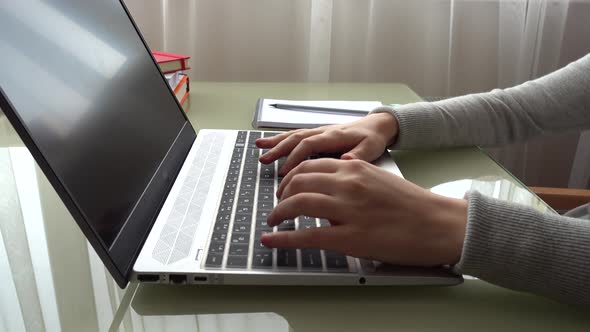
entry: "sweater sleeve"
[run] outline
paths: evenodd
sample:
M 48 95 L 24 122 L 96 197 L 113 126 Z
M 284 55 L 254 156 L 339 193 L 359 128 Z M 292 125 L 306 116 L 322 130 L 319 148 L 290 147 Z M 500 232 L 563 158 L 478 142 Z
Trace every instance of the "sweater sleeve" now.
M 520 141 L 539 135 L 545 135 L 570 130 L 590 128 L 590 53 L 584 57 L 552 73 L 538 79 L 507 89 L 497 89 L 487 93 L 473 94 L 430 103 L 426 102 L 408 104 L 393 108 L 383 106 L 372 112 L 390 112 L 397 118 L 399 125 L 399 134 L 392 148 L 407 149 L 475 145 L 490 146 Z
M 471 275 L 506 288 L 540 294 L 565 303 L 590 304 L 590 272 L 588 266 L 590 259 L 590 221 L 539 212 L 534 209 L 489 198 L 475 192 L 469 193 L 468 221 L 461 260 L 454 268 L 455 272 Z

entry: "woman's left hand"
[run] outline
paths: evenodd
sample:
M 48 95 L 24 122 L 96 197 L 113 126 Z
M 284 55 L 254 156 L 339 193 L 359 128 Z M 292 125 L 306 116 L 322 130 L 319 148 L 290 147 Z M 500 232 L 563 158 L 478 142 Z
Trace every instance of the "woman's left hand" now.
M 263 235 L 261 241 L 265 246 L 285 248 L 316 248 L 339 252 L 350 256 L 371 259 L 394 264 L 429 266 L 458 263 L 461 255 L 467 217 L 467 204 L 465 200 L 448 198 L 434 194 L 412 183 L 364 161 L 353 160 L 317 159 L 303 162 L 287 174 L 277 192 L 280 201 L 269 216 L 268 224 L 273 227 L 285 220 L 304 215 L 328 219 L 332 226 L 293 231 L 277 232 Z

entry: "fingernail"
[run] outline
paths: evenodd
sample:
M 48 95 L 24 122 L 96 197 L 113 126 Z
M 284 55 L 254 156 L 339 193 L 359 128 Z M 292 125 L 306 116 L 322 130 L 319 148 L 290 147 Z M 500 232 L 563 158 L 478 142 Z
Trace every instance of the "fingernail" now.
M 343 154 L 341 157 L 342 160 L 349 160 L 354 159 L 351 155 L 347 154 Z

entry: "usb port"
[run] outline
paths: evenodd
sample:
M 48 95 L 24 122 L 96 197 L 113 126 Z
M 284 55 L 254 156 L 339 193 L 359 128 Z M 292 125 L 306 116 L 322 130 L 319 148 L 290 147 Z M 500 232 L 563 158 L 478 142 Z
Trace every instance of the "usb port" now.
M 183 274 L 170 274 L 169 277 L 170 282 L 174 284 L 185 284 L 187 279 L 187 276 Z
M 137 277 L 138 281 L 143 282 L 154 282 L 159 281 L 159 275 L 145 274 L 139 274 Z

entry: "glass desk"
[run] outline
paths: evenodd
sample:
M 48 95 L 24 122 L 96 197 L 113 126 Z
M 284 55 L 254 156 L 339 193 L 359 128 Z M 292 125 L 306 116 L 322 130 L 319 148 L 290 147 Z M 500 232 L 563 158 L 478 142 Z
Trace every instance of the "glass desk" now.
M 170 286 L 130 284 L 124 291 L 118 288 L 39 169 L 4 116 L 0 116 L 0 274 L 4 283 L 0 290 L 0 330 L 5 331 L 280 331 L 495 331 L 499 330 L 586 331 L 590 328 L 590 315 L 537 296 L 506 290 L 481 281 L 468 279 L 464 284 L 453 287 L 303 287 Z M 250 129 L 256 98 L 380 100 L 385 103 L 402 103 L 418 101 L 419 97 L 406 86 L 399 84 L 209 83 L 191 81 L 191 95 L 187 114 L 196 128 Z M 516 179 L 476 147 L 422 152 L 398 151 L 393 153 L 406 178 L 437 193 L 457 197 L 472 189 L 497 198 L 529 205 L 546 212 L 549 208 Z

